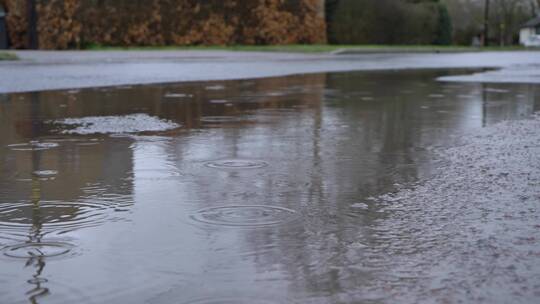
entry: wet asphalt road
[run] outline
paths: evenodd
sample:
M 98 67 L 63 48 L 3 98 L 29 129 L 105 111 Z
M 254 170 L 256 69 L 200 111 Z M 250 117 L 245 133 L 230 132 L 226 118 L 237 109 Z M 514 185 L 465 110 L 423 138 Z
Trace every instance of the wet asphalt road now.
M 22 60 L 15 62 L 0 62 L 0 93 L 36 91 L 141 84 L 148 84 L 206 80 L 225 80 L 255 78 L 323 72 L 434 68 L 469 68 L 490 67 L 527 69 L 540 64 L 540 52 L 489 52 L 446 54 L 372 54 L 350 55 L 238 52 L 216 51 L 65 51 L 60 52 L 48 51 L 19 51 L 15 52 Z M 502 82 L 539 83 L 540 79 L 537 73 L 528 71 L 527 77 L 523 77 L 520 72 L 496 75 L 495 81 Z M 494 77 L 479 79 L 483 81 L 492 81 Z

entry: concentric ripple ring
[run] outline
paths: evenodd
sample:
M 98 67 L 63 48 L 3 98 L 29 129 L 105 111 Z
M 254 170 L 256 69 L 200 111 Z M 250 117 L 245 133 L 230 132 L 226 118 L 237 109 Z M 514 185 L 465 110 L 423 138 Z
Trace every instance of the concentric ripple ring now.
M 242 121 L 242 119 L 238 117 L 230 116 L 206 116 L 199 119 L 203 122 L 210 123 L 223 123 L 238 122 Z
M 256 227 L 273 226 L 282 224 L 293 221 L 299 217 L 296 211 L 282 207 L 258 205 L 238 205 L 234 206 L 226 206 L 206 208 L 198 211 L 191 215 L 191 218 L 195 221 L 207 224 L 220 226 L 243 227 Z
M 219 298 L 215 298 L 201 299 L 193 301 L 188 302 L 185 304 L 242 304 L 246 303 L 255 304 L 277 304 L 278 302 L 271 301 L 263 299 L 251 298 L 228 297 L 221 297 Z
M 67 254 L 72 250 L 74 246 L 68 243 L 58 242 L 31 242 L 29 243 L 24 243 L 10 246 L 3 248 L 3 254 L 8 257 L 25 259 L 30 258 L 49 257 L 56 257 Z
M 265 161 L 253 160 L 231 159 L 226 160 L 217 160 L 208 162 L 204 165 L 211 168 L 226 169 L 254 169 L 266 167 L 269 165 Z

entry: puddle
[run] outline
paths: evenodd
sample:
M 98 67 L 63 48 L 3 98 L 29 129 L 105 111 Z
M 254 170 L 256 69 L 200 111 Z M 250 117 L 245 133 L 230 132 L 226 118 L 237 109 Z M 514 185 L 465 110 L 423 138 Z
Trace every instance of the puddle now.
M 58 242 L 29 242 L 31 243 L 26 243 L 9 246 L 6 247 L 2 250 L 4 255 L 11 258 L 18 258 L 22 259 L 35 258 L 45 258 L 58 257 L 67 254 L 71 252 L 74 246 L 68 243 Z
M 535 302 L 535 276 L 540 269 L 535 242 L 538 199 L 529 183 L 537 182 L 538 142 L 526 142 L 499 159 L 511 157 L 530 160 L 525 172 L 509 172 L 497 158 L 474 159 L 478 151 L 502 150 L 484 141 L 459 158 L 477 169 L 447 170 L 444 186 L 425 190 L 421 200 L 402 201 L 411 185 L 423 185 L 447 163 L 438 159 L 438 151 L 452 152 L 465 133 L 488 129 L 500 121 L 522 119 L 540 109 L 540 87 L 534 85 L 461 83 L 441 83 L 436 78 L 464 74 L 471 71 L 426 70 L 316 74 L 241 81 L 200 82 L 134 86 L 130 88 L 84 89 L 74 98 L 60 91 L 0 95 L 0 303 L 31 303 L 38 283 L 50 291 L 35 303 L 135 303 L 155 298 L 164 300 L 151 303 L 310 303 L 378 303 L 442 301 L 471 302 L 484 297 L 485 302 Z M 500 195 L 482 188 L 504 182 L 510 186 Z M 434 192 L 459 193 L 464 189 L 472 189 L 472 195 L 434 197 Z M 380 194 L 401 193 L 394 201 L 380 201 Z M 533 127 L 524 123 L 513 138 L 519 139 L 521 131 L 534 132 Z M 509 91 L 506 95 L 486 92 L 485 88 Z M 435 294 L 431 288 L 434 280 L 444 293 Z M 269 97 L 268 92 L 285 92 L 286 97 Z M 477 175 L 479 183 L 462 182 Z M 498 265 L 516 265 L 515 272 Z M 204 89 L 221 83 L 215 91 Z M 493 138 L 506 134 L 502 128 Z M 510 293 L 518 289 L 523 298 Z M 491 204 L 502 200 L 508 204 Z
M 293 210 L 281 207 L 266 206 L 260 205 L 255 205 L 251 206 L 228 206 L 208 208 L 200 210 L 190 217 L 195 221 L 207 224 L 221 226 L 244 227 L 254 227 L 273 226 L 283 224 L 294 220 L 298 218 L 298 214 Z
M 231 159 L 227 159 L 225 160 L 218 160 L 212 161 L 205 163 L 205 166 L 212 168 L 225 169 L 256 169 L 265 167 L 269 164 L 263 161 L 253 160 Z
M 127 133 L 150 132 L 164 131 L 179 128 L 180 125 L 171 121 L 166 120 L 144 114 L 130 114 L 132 115 L 116 116 L 97 116 L 78 118 L 70 118 L 52 121 L 54 124 L 68 126 L 76 126 L 72 129 L 62 130 L 61 133 L 68 134 L 78 134 L 82 135 L 95 134 Z

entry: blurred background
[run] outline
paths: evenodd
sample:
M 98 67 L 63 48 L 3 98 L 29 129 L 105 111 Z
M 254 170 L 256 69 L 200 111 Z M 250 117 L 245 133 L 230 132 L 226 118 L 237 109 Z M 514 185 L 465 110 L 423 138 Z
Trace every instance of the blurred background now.
M 208 46 L 321 44 L 344 45 L 417 45 L 506 46 L 517 45 L 526 38 L 540 35 L 540 21 L 536 17 L 539 12 L 540 0 L 278 0 L 236 1 L 158 0 L 145 1 L 121 0 L 0 0 L 0 48 L 25 49 L 90 49 L 111 46 L 123 47 L 136 46 Z

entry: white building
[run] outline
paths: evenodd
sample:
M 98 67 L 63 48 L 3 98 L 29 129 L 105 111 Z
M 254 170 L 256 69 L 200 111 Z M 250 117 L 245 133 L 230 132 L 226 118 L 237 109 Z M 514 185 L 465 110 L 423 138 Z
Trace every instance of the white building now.
M 529 21 L 523 25 L 520 31 L 520 44 L 529 47 L 540 47 L 540 16 L 537 17 Z

